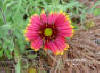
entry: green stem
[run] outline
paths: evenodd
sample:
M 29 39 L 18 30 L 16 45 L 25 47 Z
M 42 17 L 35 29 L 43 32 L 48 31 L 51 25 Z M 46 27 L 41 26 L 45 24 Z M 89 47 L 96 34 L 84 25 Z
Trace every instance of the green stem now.
M 21 73 L 21 55 L 18 50 L 17 48 L 15 49 L 14 50 L 14 58 L 16 63 L 15 68 L 15 73 Z
M 6 18 L 2 8 L 0 8 L 1 13 L 3 18 L 4 24 L 6 24 Z
M 15 73 L 21 73 L 21 60 L 19 58 L 15 67 Z

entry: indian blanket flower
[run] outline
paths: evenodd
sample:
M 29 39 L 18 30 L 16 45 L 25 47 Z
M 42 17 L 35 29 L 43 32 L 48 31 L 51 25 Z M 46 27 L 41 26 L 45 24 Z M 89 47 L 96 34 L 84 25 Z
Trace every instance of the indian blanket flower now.
M 62 55 L 64 51 L 65 49 L 66 51 L 69 47 L 70 46 L 66 43 L 66 39 L 64 38 L 68 37 L 72 37 L 73 33 L 73 27 L 71 26 L 71 22 L 68 14 L 66 14 L 62 12 L 56 13 L 57 12 L 51 13 L 45 14 L 47 13 L 43 12 L 39 15 L 35 14 L 32 16 L 31 17 L 30 22 L 26 28 L 25 31 L 25 36 L 27 40 L 31 43 L 31 48 L 37 51 L 38 50 L 41 48 L 43 48 L 45 50 L 50 50 L 56 55 Z

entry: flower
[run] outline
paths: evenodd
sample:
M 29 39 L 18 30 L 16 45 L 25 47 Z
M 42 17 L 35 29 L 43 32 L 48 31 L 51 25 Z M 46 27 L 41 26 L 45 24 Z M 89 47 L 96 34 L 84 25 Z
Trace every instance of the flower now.
M 25 30 L 25 34 L 26 40 L 28 40 L 31 44 L 31 48 L 37 51 L 38 50 L 41 48 L 44 48 L 44 50 L 50 50 L 56 55 L 62 55 L 64 51 L 65 49 L 66 51 L 69 47 L 70 46 L 66 43 L 66 39 L 64 38 L 68 37 L 72 37 L 73 33 L 73 27 L 71 26 L 71 22 L 68 14 L 62 13 L 64 12 L 54 13 L 56 12 L 47 14 L 44 12 L 43 12 L 39 15 L 35 14 L 32 16 L 31 17 L 30 22 L 26 28 Z

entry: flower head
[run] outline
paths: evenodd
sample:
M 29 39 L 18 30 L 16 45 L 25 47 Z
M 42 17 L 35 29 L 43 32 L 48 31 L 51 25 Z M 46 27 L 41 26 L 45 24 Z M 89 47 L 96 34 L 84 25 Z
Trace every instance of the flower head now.
M 66 50 L 70 47 L 69 46 L 66 42 L 65 38 L 67 37 L 71 37 L 73 34 L 73 28 L 72 28 L 70 19 L 68 15 L 62 12 L 58 13 L 49 13 L 48 15 L 44 12 L 43 12 L 39 15 L 36 14 L 31 17 L 29 25 L 26 27 L 25 34 L 26 39 L 31 43 L 31 48 L 35 50 L 39 50 L 40 48 L 44 48 L 45 50 L 49 50 L 48 49 L 52 51 L 53 53 L 57 55 L 59 54 L 63 54 L 64 50 Z

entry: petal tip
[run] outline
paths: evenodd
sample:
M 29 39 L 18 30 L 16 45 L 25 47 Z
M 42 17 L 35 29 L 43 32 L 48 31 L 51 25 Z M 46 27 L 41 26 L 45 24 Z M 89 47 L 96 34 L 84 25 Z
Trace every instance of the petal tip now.
M 25 40 L 28 42 L 29 42 L 29 40 L 26 36 Z
M 45 10 L 43 9 L 41 12 L 41 14 L 45 14 Z
M 28 32 L 27 27 L 24 31 L 23 29 L 23 33 L 26 34 Z
M 35 50 L 33 51 L 38 51 L 40 49 L 35 49 L 32 45 L 31 49 Z
M 62 50 L 61 55 L 64 55 L 64 52 Z
M 68 50 L 69 46 L 70 45 L 66 44 L 66 48 L 65 46 L 64 50 Z

